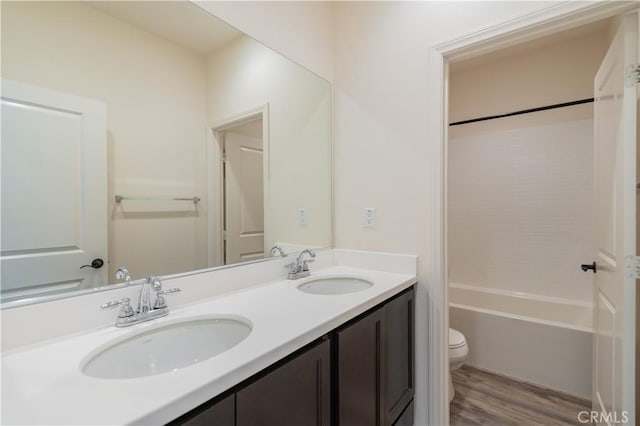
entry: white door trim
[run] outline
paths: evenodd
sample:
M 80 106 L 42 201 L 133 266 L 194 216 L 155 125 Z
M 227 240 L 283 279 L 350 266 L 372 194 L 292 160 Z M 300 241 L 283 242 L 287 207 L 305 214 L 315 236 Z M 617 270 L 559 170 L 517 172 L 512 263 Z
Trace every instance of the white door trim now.
M 208 127 L 206 153 L 207 159 L 207 267 L 219 266 L 223 265 L 223 248 L 222 237 L 224 226 L 221 206 L 224 205 L 223 195 L 222 156 L 222 146 L 220 138 L 221 132 L 238 124 L 262 117 L 263 127 L 263 150 L 264 166 L 263 173 L 264 207 L 264 218 L 265 226 L 264 235 L 265 241 L 270 241 L 271 235 L 266 224 L 270 223 L 269 192 L 270 162 L 269 127 L 269 102 L 250 109 L 222 118 Z
M 430 295 L 421 296 L 419 301 L 427 309 L 428 337 L 429 358 L 427 364 L 428 379 L 426 393 L 429 397 L 429 404 L 416 404 L 416 419 L 427 419 L 430 425 L 449 424 L 448 382 L 448 332 L 449 328 L 446 219 L 448 126 L 448 67 L 450 62 L 466 59 L 574 27 L 627 12 L 638 7 L 635 2 L 562 2 L 550 7 L 431 46 L 428 51 L 428 70 L 427 79 L 429 95 L 427 113 L 429 150 L 426 162 L 429 170 L 429 198 L 428 227 L 432 244 L 431 256 L 427 261 L 427 279 L 430 284 Z

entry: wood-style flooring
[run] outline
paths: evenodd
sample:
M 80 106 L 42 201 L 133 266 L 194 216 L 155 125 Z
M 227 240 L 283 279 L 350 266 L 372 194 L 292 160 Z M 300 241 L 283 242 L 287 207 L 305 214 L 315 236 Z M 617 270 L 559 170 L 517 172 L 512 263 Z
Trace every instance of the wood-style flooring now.
M 462 426 L 485 425 L 497 426 L 506 425 L 582 425 L 578 420 L 578 413 L 583 410 L 591 411 L 591 402 L 534 385 L 522 382 L 467 366 L 463 367 L 453 373 L 453 381 L 456 394 L 450 405 L 450 426 Z

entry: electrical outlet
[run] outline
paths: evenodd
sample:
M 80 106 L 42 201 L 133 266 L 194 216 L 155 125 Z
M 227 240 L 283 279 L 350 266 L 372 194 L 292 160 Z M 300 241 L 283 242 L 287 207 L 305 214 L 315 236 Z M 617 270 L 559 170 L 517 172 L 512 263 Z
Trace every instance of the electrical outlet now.
M 367 227 L 374 227 L 375 225 L 375 208 L 365 208 L 364 211 L 364 226 Z
M 298 220 L 300 225 L 307 225 L 307 212 L 305 208 L 300 208 L 298 211 Z

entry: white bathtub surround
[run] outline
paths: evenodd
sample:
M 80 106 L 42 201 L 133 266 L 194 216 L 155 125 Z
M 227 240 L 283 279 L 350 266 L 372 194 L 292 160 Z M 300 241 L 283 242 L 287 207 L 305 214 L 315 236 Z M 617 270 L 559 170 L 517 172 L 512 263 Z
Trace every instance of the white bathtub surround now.
M 454 283 L 449 283 L 450 306 L 461 307 L 474 307 L 478 310 L 487 313 L 497 313 L 509 316 L 516 319 L 531 320 L 544 324 L 588 332 L 592 332 L 592 303 L 559 298 L 547 297 L 527 293 L 506 291 L 502 290 Z
M 180 287 L 183 292 L 168 300 L 172 312 L 167 317 L 123 329 L 112 326 L 118 313 L 110 310 L 106 315 L 98 309 L 99 304 L 123 296 L 126 292 L 136 301 L 135 289 L 127 288 L 3 311 L 3 340 L 8 338 L 13 350 L 2 353 L 2 423 L 13 424 L 158 424 L 165 423 L 222 392 L 416 282 L 416 257 L 338 250 L 319 251 L 310 277 L 345 275 L 361 277 L 375 283 L 369 290 L 337 296 L 314 295 L 301 292 L 295 287 L 306 280 L 285 280 L 284 262 L 290 258 L 165 280 L 165 288 Z M 79 366 L 98 347 L 127 334 L 181 319 L 208 315 L 239 315 L 251 321 L 254 329 L 245 340 L 227 352 L 181 370 L 138 379 L 108 380 L 91 378 L 80 373 Z M 42 317 L 73 334 L 64 336 L 52 326 L 43 327 Z M 359 265 L 372 265 L 366 269 L 347 265 L 347 258 Z M 41 344 L 32 340 L 38 337 L 51 339 Z M 32 328 L 46 328 L 49 332 L 36 333 Z M 24 330 L 28 337 L 19 339 L 19 330 Z M 74 409 L 61 409 L 72 404 Z M 79 309 L 88 303 L 89 309 Z
M 580 264 L 592 257 L 593 243 L 593 120 L 581 120 L 545 125 L 537 125 L 511 130 L 451 139 L 449 143 L 449 183 L 448 213 L 450 282 L 588 302 L 592 300 L 592 276 L 581 271 Z
M 583 398 L 591 399 L 592 341 L 591 316 L 591 304 L 556 298 L 548 298 L 532 295 L 451 283 L 449 287 L 450 325 L 464 334 L 470 347 L 469 357 L 466 363 L 472 366 L 536 384 Z

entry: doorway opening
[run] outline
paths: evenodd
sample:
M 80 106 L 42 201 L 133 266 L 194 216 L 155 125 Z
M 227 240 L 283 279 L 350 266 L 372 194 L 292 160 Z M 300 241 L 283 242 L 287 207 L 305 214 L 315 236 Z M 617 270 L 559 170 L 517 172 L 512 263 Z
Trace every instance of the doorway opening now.
M 600 237 L 596 231 L 603 215 L 596 210 L 616 212 L 603 206 L 596 187 L 606 167 L 597 161 L 605 156 L 593 139 L 606 124 L 594 119 L 593 96 L 601 111 L 607 108 L 606 97 L 598 95 L 602 80 L 593 81 L 599 68 L 604 69 L 619 29 L 626 19 L 622 16 L 577 27 L 463 61 L 444 62 L 444 73 L 448 86 L 449 130 L 444 146 L 445 170 L 444 198 L 445 250 L 444 298 L 450 308 L 448 325 L 465 333 L 469 349 L 469 365 L 582 398 L 591 408 L 593 373 L 594 381 L 593 410 L 622 414 L 622 407 L 628 407 L 629 388 L 611 363 L 623 345 L 611 337 L 618 333 L 613 324 L 623 321 L 614 314 L 623 310 L 621 298 L 601 292 L 590 268 L 594 246 L 602 253 Z M 594 293 L 612 303 L 607 313 L 594 297 Z M 590 319 L 595 305 L 602 315 L 594 320 L 594 331 Z M 450 424 L 460 419 L 453 412 L 454 400 Z M 607 80 L 608 73 L 602 72 L 597 75 Z M 612 169 L 612 177 L 621 171 Z M 607 323 L 608 312 L 613 322 Z
M 467 360 L 452 375 L 450 390 L 458 389 L 451 403 L 451 425 L 464 424 L 477 392 L 487 403 L 505 407 L 482 421 L 499 424 L 518 414 L 509 410 L 514 395 L 520 395 L 526 418 L 545 425 L 557 417 L 573 423 L 579 411 L 591 410 L 592 330 L 593 273 L 584 273 L 579 266 L 592 258 L 595 239 L 593 197 L 594 167 L 594 79 L 615 33 L 613 20 L 603 20 L 455 63 L 449 66 L 449 105 L 447 201 L 448 280 L 450 335 L 467 343 Z M 554 396 L 555 403 L 540 413 L 531 396 L 536 390 Z M 488 398 L 481 388 L 497 382 L 506 393 Z M 450 345 L 461 345 L 450 337 Z

